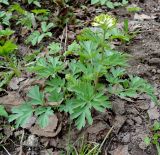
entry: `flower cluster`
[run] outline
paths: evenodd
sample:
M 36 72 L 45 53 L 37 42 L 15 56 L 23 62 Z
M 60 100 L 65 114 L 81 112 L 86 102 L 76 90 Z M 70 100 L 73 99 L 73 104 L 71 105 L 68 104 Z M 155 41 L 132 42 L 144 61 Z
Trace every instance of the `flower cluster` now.
M 114 27 L 116 24 L 116 20 L 113 16 L 106 14 L 100 14 L 100 15 L 95 17 L 93 23 L 92 21 L 92 26 L 97 26 L 95 27 L 99 26 L 103 28 L 104 29 L 108 29 Z

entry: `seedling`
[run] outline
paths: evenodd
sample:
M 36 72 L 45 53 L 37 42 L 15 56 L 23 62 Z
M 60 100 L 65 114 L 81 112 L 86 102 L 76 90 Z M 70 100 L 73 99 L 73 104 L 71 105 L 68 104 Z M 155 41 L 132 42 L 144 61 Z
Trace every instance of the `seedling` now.
M 14 55 L 14 52 L 17 48 L 16 44 L 11 40 L 10 39 L 10 35 L 11 35 L 15 32 L 9 29 L 5 29 L 7 30 L 0 30 L 0 55 L 2 60 L 3 58 L 3 60 L 0 64 L 0 68 L 2 68 L 1 77 L 0 88 L 1 88 L 10 81 L 10 80 L 15 73 L 18 77 L 20 74 L 20 72 L 18 68 L 17 69 L 16 59 Z M 5 71 L 6 69 L 6 73 Z
M 152 129 L 152 133 L 153 133 L 151 137 L 146 137 L 144 140 L 146 145 L 148 146 L 152 144 L 156 145 L 157 150 L 158 154 L 159 155 L 160 155 L 160 141 L 159 143 L 160 137 L 160 132 L 159 134 L 160 128 L 160 122 L 156 121 L 155 121 L 153 126 Z
M 28 44 L 31 42 L 33 46 L 34 46 L 39 43 L 43 40 L 43 38 L 47 37 L 51 37 L 52 35 L 52 33 L 47 31 L 51 30 L 50 29 L 54 27 L 54 24 L 53 23 L 49 23 L 48 26 L 46 22 L 42 22 L 41 24 L 41 28 L 42 32 L 37 31 L 39 30 L 33 32 L 30 36 L 29 35 L 26 41 L 27 45 Z
M 139 12 L 143 9 L 141 8 L 136 5 L 131 5 L 127 7 L 127 11 L 130 12 L 134 12 L 132 13 Z
M 12 17 L 12 13 L 7 12 L 3 11 L 0 11 L 0 23 L 8 26 L 10 25 L 10 20 Z

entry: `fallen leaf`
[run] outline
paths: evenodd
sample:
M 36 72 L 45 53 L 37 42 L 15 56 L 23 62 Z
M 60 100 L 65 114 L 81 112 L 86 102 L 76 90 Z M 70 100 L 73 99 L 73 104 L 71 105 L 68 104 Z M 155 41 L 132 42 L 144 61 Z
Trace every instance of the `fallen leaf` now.
M 116 150 L 110 151 L 111 155 L 130 155 L 128 151 L 128 145 L 119 145 L 121 146 L 117 146 L 119 147 L 115 149 Z
M 151 16 L 149 16 L 145 14 L 139 14 L 135 13 L 134 18 L 135 20 L 139 20 L 143 21 L 144 20 L 148 20 L 155 19 L 157 17 L 153 15 Z
M 155 120 L 159 118 L 160 116 L 160 114 L 158 110 L 157 106 L 156 106 L 152 108 L 147 111 L 150 119 L 153 120 Z
M 14 92 L 9 92 L 9 94 L 5 96 L 1 97 L 0 103 L 5 106 L 6 110 L 8 111 L 12 110 L 10 109 L 13 108 L 13 106 L 17 106 L 21 105 L 24 101 L 18 93 Z
M 49 120 L 49 124 L 48 126 L 44 128 L 40 128 L 38 124 L 36 124 L 30 129 L 31 133 L 39 136 L 50 137 L 54 137 L 58 135 L 58 134 L 61 130 L 62 125 L 61 122 L 58 126 L 58 120 L 56 115 L 54 115 L 50 117 Z
M 97 123 L 96 123 L 91 126 L 87 128 L 87 132 L 91 134 L 97 134 L 101 131 L 107 129 L 105 128 L 109 128 L 108 127 L 107 123 L 99 122 Z
M 18 85 L 22 80 L 23 82 L 24 78 L 19 78 L 16 77 L 12 78 L 12 79 L 9 84 L 9 88 L 13 89 L 11 90 L 15 90 L 19 89 L 19 85 Z
M 33 116 L 29 118 L 28 122 L 24 125 L 23 124 L 23 128 L 28 129 L 30 129 L 32 126 L 36 121 L 36 117 L 34 116 Z

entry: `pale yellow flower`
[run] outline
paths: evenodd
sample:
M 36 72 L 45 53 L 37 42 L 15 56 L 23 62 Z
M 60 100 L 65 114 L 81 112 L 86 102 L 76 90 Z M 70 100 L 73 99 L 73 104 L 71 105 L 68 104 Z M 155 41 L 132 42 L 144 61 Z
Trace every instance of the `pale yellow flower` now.
M 92 26 L 97 26 L 95 27 L 99 26 L 107 29 L 114 27 L 116 24 L 116 20 L 113 16 L 106 14 L 101 14 L 95 17 L 93 23 L 92 21 Z

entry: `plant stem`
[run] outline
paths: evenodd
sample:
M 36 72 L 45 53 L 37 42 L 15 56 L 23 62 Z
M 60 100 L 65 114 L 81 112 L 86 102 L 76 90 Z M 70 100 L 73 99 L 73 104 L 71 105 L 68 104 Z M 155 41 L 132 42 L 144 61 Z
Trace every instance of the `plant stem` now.
M 103 34 L 102 47 L 102 61 L 103 61 L 105 53 L 105 49 L 104 46 L 105 42 L 105 38 L 106 30 L 103 30 Z

